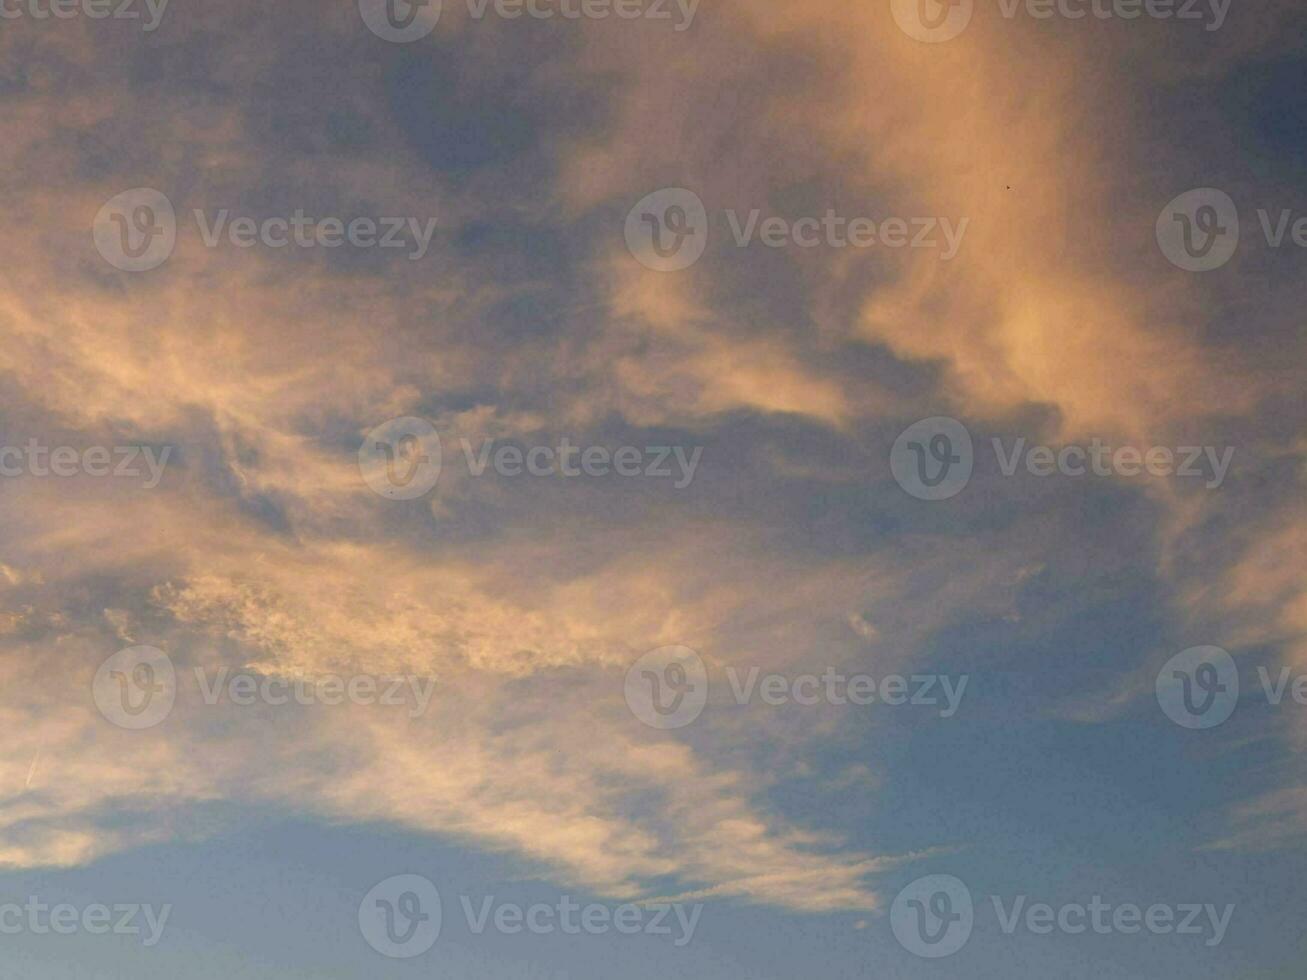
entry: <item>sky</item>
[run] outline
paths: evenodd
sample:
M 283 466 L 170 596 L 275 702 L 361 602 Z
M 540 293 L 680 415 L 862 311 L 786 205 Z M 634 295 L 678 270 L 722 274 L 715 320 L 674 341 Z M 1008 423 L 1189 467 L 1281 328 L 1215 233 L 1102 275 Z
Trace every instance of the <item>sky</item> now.
M 0 17 L 0 682 L 0 978 L 445 978 L 449 980 L 1087 978 L 1098 980 L 1290 980 L 1307 960 L 1307 401 L 1307 69 L 1304 10 L 1289 0 L 808 0 L 800 5 L 744 0 L 281 0 L 1 0 Z

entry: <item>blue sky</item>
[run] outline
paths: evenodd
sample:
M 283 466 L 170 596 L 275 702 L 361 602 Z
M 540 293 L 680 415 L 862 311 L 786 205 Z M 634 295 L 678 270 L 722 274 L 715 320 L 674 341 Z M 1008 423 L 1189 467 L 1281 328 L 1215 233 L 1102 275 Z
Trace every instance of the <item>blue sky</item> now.
M 171 2 L 150 18 L 42 17 L 36 0 L 0 28 L 0 176 L 9 220 L 0 322 L 0 725 L 0 975 L 28 978 L 516 978 L 1073 977 L 1277 980 L 1301 975 L 1307 863 L 1307 625 L 1302 306 L 1307 258 L 1302 14 L 1285 1 L 1232 7 L 1215 30 L 1184 18 L 1013 14 L 984 2 L 914 3 L 670 6 L 627 0 L 632 16 L 578 16 L 561 0 L 514 18 L 496 6 L 351 3 Z M 1196 921 L 1195 933 L 1068 926 L 1097 901 Z M 512 916 L 567 903 L 590 908 L 605 928 L 515 930 Z M 86 927 L 88 908 L 168 909 L 157 932 Z M 79 927 L 50 932 L 31 905 L 71 907 Z

